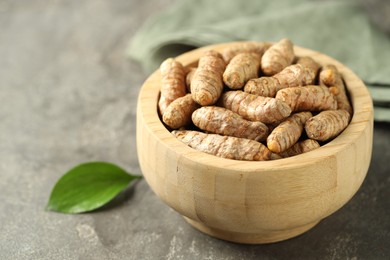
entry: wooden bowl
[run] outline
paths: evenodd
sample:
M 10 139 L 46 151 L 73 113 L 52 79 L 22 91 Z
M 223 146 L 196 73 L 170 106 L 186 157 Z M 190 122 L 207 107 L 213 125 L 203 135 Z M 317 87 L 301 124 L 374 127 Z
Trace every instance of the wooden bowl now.
M 192 149 L 174 137 L 165 127 L 160 120 L 157 110 L 161 76 L 159 71 L 154 72 L 145 82 L 140 91 L 137 109 L 137 145 L 139 161 L 145 179 L 154 192 L 168 205 L 184 216 L 187 222 L 197 229 L 212 236 L 233 242 L 253 244 L 276 242 L 302 234 L 347 203 L 360 187 L 367 173 L 371 158 L 373 131 L 373 109 L 372 100 L 363 82 L 349 69 L 337 61 L 323 54 L 295 46 L 296 56 L 310 56 L 322 65 L 333 64 L 340 70 L 346 83 L 354 110 L 353 116 L 349 125 L 337 138 L 315 150 L 298 156 L 272 161 L 249 162 L 221 158 Z M 206 49 L 213 49 L 219 51 L 240 43 L 235 42 L 209 46 L 186 53 L 176 58 L 186 67 L 195 63 Z

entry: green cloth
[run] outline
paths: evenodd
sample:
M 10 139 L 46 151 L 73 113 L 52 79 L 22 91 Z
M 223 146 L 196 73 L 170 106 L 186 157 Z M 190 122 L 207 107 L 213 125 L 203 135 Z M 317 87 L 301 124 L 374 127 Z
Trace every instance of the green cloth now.
M 368 17 L 357 1 L 348 0 L 342 1 L 277 0 L 273 1 L 261 0 L 217 0 L 213 1 L 199 0 L 183 0 L 175 3 L 168 9 L 155 16 L 151 17 L 134 36 L 128 50 L 129 56 L 141 63 L 144 69 L 148 72 L 154 71 L 165 58 L 176 56 L 192 48 L 217 43 L 243 40 L 276 41 L 286 37 L 292 40 L 294 44 L 321 52 L 335 58 L 349 67 L 365 81 L 374 99 L 375 105 L 380 105 L 382 109 L 375 111 L 375 119 L 381 121 L 390 121 L 390 37 L 371 24 Z M 378 103 L 376 98 L 380 99 Z

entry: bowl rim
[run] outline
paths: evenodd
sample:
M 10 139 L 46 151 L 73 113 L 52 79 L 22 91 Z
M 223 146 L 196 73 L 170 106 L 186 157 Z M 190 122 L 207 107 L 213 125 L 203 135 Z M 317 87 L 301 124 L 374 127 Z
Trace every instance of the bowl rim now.
M 353 109 L 352 119 L 346 129 L 338 136 L 326 144 L 315 150 L 295 156 L 277 160 L 263 161 L 247 161 L 228 159 L 205 153 L 194 149 L 183 143 L 172 135 L 162 122 L 158 114 L 157 107 L 159 95 L 161 75 L 158 69 L 154 72 L 146 79 L 139 92 L 137 110 L 137 117 L 142 117 L 145 124 L 146 129 L 168 149 L 172 152 L 176 154 L 178 158 L 184 158 L 194 163 L 201 163 L 206 166 L 223 169 L 237 170 L 242 172 L 264 171 L 271 171 L 277 168 L 278 170 L 302 167 L 302 162 L 313 164 L 317 163 L 325 158 L 333 157 L 338 153 L 354 143 L 373 123 L 373 104 L 369 91 L 361 79 L 349 68 L 335 59 L 322 53 L 309 49 L 298 46 L 294 46 L 295 56 L 310 56 L 322 65 L 329 64 L 335 65 L 343 76 L 345 84 L 349 94 Z M 224 49 L 238 44 L 247 43 L 248 41 L 215 44 L 202 47 L 185 53 L 174 58 L 179 61 L 185 66 L 190 66 L 196 62 L 201 54 L 210 49 L 221 51 Z

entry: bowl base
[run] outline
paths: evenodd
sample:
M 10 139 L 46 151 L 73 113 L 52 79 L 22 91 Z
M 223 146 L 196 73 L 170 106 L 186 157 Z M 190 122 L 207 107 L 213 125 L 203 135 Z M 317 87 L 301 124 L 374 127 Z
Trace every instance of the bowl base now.
M 278 231 L 265 231 L 262 233 L 243 233 L 226 231 L 210 227 L 198 222 L 184 216 L 183 216 L 188 223 L 196 229 L 211 236 L 215 237 L 219 239 L 226 240 L 232 242 L 246 244 L 263 244 L 276 242 L 286 240 L 292 238 L 301 234 L 309 230 L 319 223 L 319 221 L 307 224 L 306 225 L 291 229 Z

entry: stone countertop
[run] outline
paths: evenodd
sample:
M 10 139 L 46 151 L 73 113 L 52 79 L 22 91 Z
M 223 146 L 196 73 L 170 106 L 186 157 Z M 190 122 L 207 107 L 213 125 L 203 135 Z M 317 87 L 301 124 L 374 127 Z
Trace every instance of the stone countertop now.
M 140 25 L 150 16 L 171 4 L 172 0 L 137 1 L 69 0 L 46 1 L 42 0 L 2 0 L 0 4 L 0 159 L 0 196 L 0 259 L 235 259 L 387 259 L 390 255 L 390 163 L 390 124 L 375 124 L 373 158 L 367 177 L 359 191 L 348 204 L 303 235 L 283 242 L 265 245 L 243 245 L 226 242 L 204 235 L 188 225 L 181 216 L 160 201 L 142 179 L 134 183 L 109 205 L 93 213 L 74 215 L 60 214 L 44 210 L 53 185 L 68 169 L 82 162 L 101 160 L 113 162 L 136 174 L 141 174 L 136 156 L 135 131 L 136 102 L 139 89 L 146 77 L 139 65 L 127 59 L 124 54 L 127 44 Z

